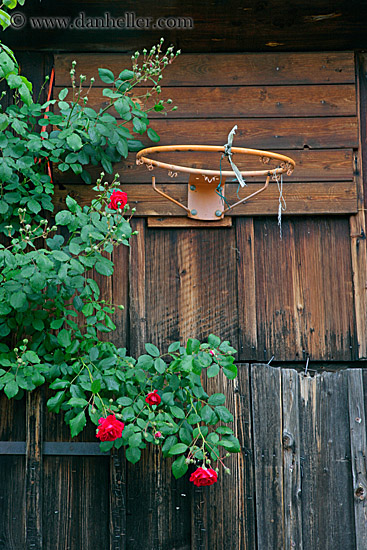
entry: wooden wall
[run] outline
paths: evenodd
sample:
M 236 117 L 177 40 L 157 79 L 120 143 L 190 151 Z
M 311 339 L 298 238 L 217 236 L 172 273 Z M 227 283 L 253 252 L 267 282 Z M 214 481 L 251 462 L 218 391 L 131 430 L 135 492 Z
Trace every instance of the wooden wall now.
M 239 378 L 234 382 L 222 382 L 220 390 L 227 394 L 230 408 L 236 418 L 235 428 L 243 451 L 230 459 L 231 476 L 221 473 L 217 484 L 209 488 L 194 488 L 187 476 L 177 481 L 172 476 L 169 464 L 155 448 L 144 451 L 143 460 L 136 465 L 126 463 L 121 452 L 110 456 L 101 456 L 91 428 L 76 442 L 69 444 L 66 429 L 50 414 L 44 415 L 42 432 L 28 424 L 35 419 L 40 427 L 42 395 L 20 402 L 5 403 L 6 397 L 1 399 L 0 441 L 0 546 L 1 550 L 39 549 L 98 550 L 211 550 L 225 548 L 229 550 L 313 550 L 318 547 L 327 550 L 365 550 L 367 541 L 366 494 L 366 407 L 367 381 L 365 369 L 307 372 L 258 364 L 239 364 Z
M 366 259 L 362 159 L 365 152 L 365 60 L 362 55 L 356 68 L 353 52 L 339 53 L 184 55 L 164 81 L 179 110 L 166 118 L 156 117 L 152 125 L 161 136 L 161 144 L 186 143 L 224 144 L 234 123 L 239 127 L 234 145 L 281 151 L 295 158 L 298 167 L 285 186 L 287 209 L 282 221 L 282 240 L 277 223 L 278 194 L 273 183 L 268 194 L 233 212 L 230 228 L 168 227 L 182 212 L 153 193 L 150 184 L 151 173 L 134 165 L 134 154 L 118 167 L 131 204 L 138 208 L 132 224 L 139 231 L 130 248 L 114 251 L 115 277 L 103 288 L 106 296 L 129 307 L 116 314 L 116 341 L 134 354 L 142 351 L 144 342 L 150 341 L 164 348 L 172 341 L 192 336 L 204 339 L 210 332 L 229 339 L 238 350 L 239 376 L 235 382 L 224 382 L 216 390 L 226 393 L 243 451 L 231 459 L 232 476 L 221 475 L 218 485 L 196 490 L 187 478 L 175 481 L 166 462 L 155 449 L 146 451 L 142 463 L 132 466 L 121 455 L 100 456 L 92 427 L 73 444 L 59 419 L 43 412 L 45 396 L 40 393 L 23 401 L 7 403 L 2 396 L 0 423 L 0 549 L 131 550 L 146 548 L 153 550 L 315 550 L 364 550 L 367 544 L 366 419 L 367 380 L 362 359 L 367 357 L 366 330 Z M 110 54 L 55 55 L 56 91 L 68 84 L 69 61 L 76 58 L 79 71 L 92 77 L 98 67 L 125 68 L 126 57 Z M 60 209 L 67 192 L 85 204 L 92 199 L 91 188 L 58 173 L 60 185 L 54 200 Z M 180 174 L 174 181 L 163 172 L 156 177 L 164 189 L 183 200 L 188 183 Z M 165 219 L 166 229 L 149 226 L 151 219 Z M 229 197 L 236 197 L 237 185 L 229 184 Z M 194 165 L 201 166 L 209 160 L 198 156 Z M 96 106 L 103 101 L 96 92 L 92 99 Z

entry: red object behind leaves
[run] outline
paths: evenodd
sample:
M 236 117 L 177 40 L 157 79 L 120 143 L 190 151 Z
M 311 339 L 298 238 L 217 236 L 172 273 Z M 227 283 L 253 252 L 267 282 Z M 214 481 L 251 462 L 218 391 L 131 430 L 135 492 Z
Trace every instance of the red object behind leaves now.
M 157 390 L 154 390 L 154 391 L 148 394 L 145 400 L 149 405 L 159 405 L 161 402 L 161 397 L 157 394 Z
M 124 423 L 116 419 L 115 415 L 110 415 L 105 418 L 99 418 L 99 426 L 96 435 L 97 439 L 98 438 L 102 441 L 114 441 L 122 436 L 122 432 L 124 428 Z
M 124 192 L 116 190 L 114 190 L 110 198 L 110 203 L 108 204 L 108 208 L 116 210 L 119 208 L 124 208 L 124 207 L 127 203 L 127 194 Z
M 211 468 L 207 469 L 200 467 L 190 476 L 190 481 L 194 483 L 197 487 L 204 486 L 208 486 L 213 484 L 217 482 L 218 477 L 216 472 Z

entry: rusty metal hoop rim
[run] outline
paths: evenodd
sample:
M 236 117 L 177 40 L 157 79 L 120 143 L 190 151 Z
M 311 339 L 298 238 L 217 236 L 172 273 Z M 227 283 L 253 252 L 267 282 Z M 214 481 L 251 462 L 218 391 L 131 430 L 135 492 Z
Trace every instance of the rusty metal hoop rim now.
M 136 163 L 169 170 L 173 172 L 180 172 L 203 175 L 228 177 L 237 175 L 233 171 L 219 170 L 211 170 L 192 168 L 185 166 L 170 164 L 151 159 L 143 155 L 150 155 L 151 153 L 162 152 L 202 151 L 209 152 L 225 152 L 225 146 L 197 145 L 168 145 L 164 146 L 157 146 L 146 148 L 138 152 L 136 156 Z M 241 171 L 241 175 L 246 177 L 259 176 L 264 176 L 287 173 L 291 173 L 295 167 L 296 164 L 294 160 L 287 156 L 272 152 L 261 150 L 238 147 L 232 147 L 230 152 L 234 153 L 245 154 L 264 158 L 275 159 L 281 161 L 283 165 L 274 168 L 270 168 L 263 170 Z

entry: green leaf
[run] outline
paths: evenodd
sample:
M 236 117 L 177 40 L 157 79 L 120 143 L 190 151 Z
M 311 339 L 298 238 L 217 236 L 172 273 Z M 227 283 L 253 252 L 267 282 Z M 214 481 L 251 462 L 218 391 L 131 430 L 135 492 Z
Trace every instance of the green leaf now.
M 178 350 L 179 350 L 180 346 L 180 342 L 174 342 L 169 345 L 168 350 L 169 353 L 173 353 Z
M 59 413 L 61 405 L 63 402 L 65 397 L 65 393 L 66 392 L 63 391 L 59 392 L 53 397 L 49 399 L 48 398 L 47 405 L 48 409 L 53 412 L 58 413 Z
M 115 79 L 114 76 L 113 72 L 108 69 L 100 68 L 98 68 L 98 70 L 99 76 L 102 81 L 103 82 L 107 84 L 113 84 Z
M 74 133 L 72 134 L 66 138 L 67 143 L 73 151 L 77 151 L 81 149 L 83 145 L 82 141 L 79 135 Z
M 23 359 L 25 359 L 30 362 L 34 364 L 38 364 L 40 363 L 40 359 L 36 352 L 29 350 L 23 355 Z
M 171 448 L 177 443 L 177 437 L 174 435 L 170 435 L 172 436 L 167 437 L 162 447 L 162 452 L 164 457 L 168 456 L 168 453 Z
M 225 402 L 225 395 L 221 393 L 215 393 L 210 396 L 208 400 L 208 404 L 214 406 L 223 405 Z
M 192 425 L 197 423 L 200 422 L 201 422 L 201 418 L 198 414 L 194 413 L 191 413 L 187 419 L 188 424 Z
M 101 260 L 96 262 L 95 267 L 96 270 L 99 274 L 107 276 L 111 276 L 113 273 L 114 266 L 112 262 L 109 260 L 105 258 Z
M 100 379 L 96 379 L 92 381 L 91 390 L 94 395 L 95 394 L 99 393 L 99 392 L 101 389 L 101 381 Z
M 160 137 L 152 128 L 148 128 L 147 133 L 148 136 L 150 140 L 154 142 L 158 142 L 160 141 Z
M 123 406 L 124 407 L 131 405 L 133 402 L 133 400 L 131 398 L 123 396 L 123 397 L 118 398 L 117 401 L 118 404 Z
M 88 405 L 88 401 L 82 398 L 73 397 L 66 403 L 69 405 L 73 407 L 85 407 Z
M 126 459 L 130 462 L 134 464 L 140 460 L 141 455 L 141 451 L 139 448 L 135 447 L 128 447 L 126 450 Z
M 84 411 L 81 411 L 78 415 L 71 420 L 70 421 L 69 425 L 70 423 L 71 436 L 74 437 L 80 433 L 82 431 L 86 424 L 86 416 Z
M 207 370 L 207 377 L 210 378 L 215 376 L 219 373 L 220 369 L 219 365 L 215 363 L 216 364 L 211 365 Z
M 114 445 L 114 441 L 105 441 L 100 443 L 99 447 L 102 453 L 103 452 L 108 452 L 112 449 Z
M 65 88 L 60 91 L 58 97 L 60 101 L 61 99 L 61 101 L 65 99 L 68 94 L 68 88 Z
M 58 333 L 57 338 L 57 340 L 60 345 L 65 348 L 69 346 L 71 343 L 71 338 L 70 331 L 65 330 L 67 329 L 63 329 Z
M 14 378 L 13 380 L 9 381 L 5 386 L 4 391 L 8 398 L 9 399 L 10 399 L 16 396 L 19 390 L 19 387 Z
M 19 291 L 13 293 L 10 298 L 10 302 L 11 306 L 15 309 L 21 309 L 27 305 L 27 299 L 26 295 L 23 291 Z
M 210 334 L 208 338 L 208 342 L 211 347 L 216 348 L 220 345 L 221 341 L 218 337 L 212 334 Z
M 182 455 L 172 463 L 172 472 L 175 478 L 175 479 L 179 479 L 181 477 L 187 472 L 188 468 L 185 455 Z
M 231 365 L 226 366 L 228 367 L 223 367 L 223 372 L 226 377 L 230 379 L 235 379 L 237 376 L 237 366 L 233 364 Z
M 57 379 L 53 381 L 50 385 L 50 388 L 53 389 L 57 390 L 58 389 L 63 389 L 70 386 L 70 381 L 57 378 Z M 61 393 L 63 393 L 62 391 Z
M 183 419 L 185 418 L 185 412 L 180 408 L 176 406 L 171 406 L 170 409 L 171 414 L 176 418 Z
M 56 319 L 52 321 L 50 325 L 51 329 L 57 330 L 61 328 L 63 326 L 64 322 L 64 318 L 59 318 L 61 319 Z
M 166 370 L 167 366 L 165 362 L 160 358 L 156 358 L 154 361 L 154 365 L 155 369 L 158 373 L 163 374 Z
M 211 418 L 212 418 L 213 412 L 212 408 L 208 405 L 207 405 L 203 407 L 200 413 L 201 415 L 202 420 L 207 423 L 210 422 Z
M 183 453 L 188 449 L 188 446 L 186 444 L 182 443 L 177 443 L 171 447 L 168 454 L 171 456 Z
M 146 343 L 145 346 L 146 351 L 152 356 L 155 357 L 159 357 L 160 353 L 159 349 L 154 345 L 150 343 Z
M 223 446 L 224 448 L 230 452 L 235 453 L 236 453 L 240 452 L 241 448 L 238 439 L 233 436 L 230 440 L 224 439 L 223 439 L 217 444 Z
M 227 408 L 222 406 L 216 406 L 215 409 L 215 411 L 217 415 L 221 421 L 226 423 L 234 421 L 233 420 L 233 415 L 229 412 Z
M 36 214 L 40 212 L 41 208 L 41 205 L 36 201 L 32 199 L 27 202 L 27 208 L 32 212 Z
M 133 78 L 134 76 L 134 72 L 130 70 L 126 69 L 125 69 L 121 72 L 120 73 L 118 77 L 118 80 L 129 80 Z

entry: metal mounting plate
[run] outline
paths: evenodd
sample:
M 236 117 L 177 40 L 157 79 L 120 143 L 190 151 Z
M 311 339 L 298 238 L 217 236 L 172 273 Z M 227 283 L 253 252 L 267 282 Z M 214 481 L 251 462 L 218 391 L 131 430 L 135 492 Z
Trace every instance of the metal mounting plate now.
M 223 219 L 225 206 L 222 199 L 216 190 L 220 181 L 220 178 L 216 176 L 209 176 L 193 174 L 190 174 L 188 185 L 188 206 L 189 210 L 188 217 L 199 220 L 218 220 Z M 225 178 L 222 178 L 221 187 L 221 193 L 224 197 L 225 182 Z

